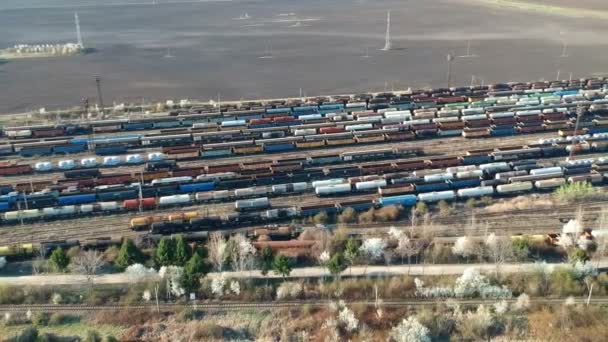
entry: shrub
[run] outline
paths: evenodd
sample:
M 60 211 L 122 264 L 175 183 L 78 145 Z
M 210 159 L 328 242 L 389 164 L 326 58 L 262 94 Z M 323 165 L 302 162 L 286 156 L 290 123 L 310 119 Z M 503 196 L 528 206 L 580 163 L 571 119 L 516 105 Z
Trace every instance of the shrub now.
M 559 200 L 565 201 L 569 201 L 582 200 L 593 196 L 596 192 L 590 183 L 586 182 L 577 182 L 564 185 L 557 189 L 554 194 Z
M 31 320 L 32 324 L 36 326 L 46 326 L 49 324 L 50 318 L 49 314 L 44 312 L 34 312 L 32 315 Z
M 186 322 L 197 319 L 198 315 L 199 317 L 199 312 L 194 310 L 191 308 L 185 308 L 183 309 L 178 311 L 175 316 L 176 320 L 180 322 Z
M 376 221 L 383 222 L 396 221 L 399 217 L 401 212 L 401 208 L 400 206 L 390 205 L 392 206 L 383 207 L 376 211 L 374 217 Z
M 466 201 L 465 206 L 470 209 L 475 209 L 473 208 L 477 207 L 477 200 L 474 198 L 470 198 Z
M 359 215 L 359 223 L 370 223 L 374 222 L 375 218 L 375 210 L 374 208 L 370 208 L 369 210 Z
M 221 326 L 214 323 L 208 322 L 203 322 L 196 327 L 192 337 L 193 340 L 198 340 L 221 339 L 224 333 L 224 328 Z
M 78 255 L 80 253 L 81 249 L 79 246 L 73 246 L 66 252 L 66 256 L 67 255 L 69 259 L 71 259 Z
M 314 224 L 324 224 L 328 223 L 329 219 L 329 218 L 328 214 L 324 211 L 322 211 L 314 216 L 312 219 Z
M 348 208 L 344 209 L 337 219 L 339 223 L 353 223 L 357 221 L 357 215 L 356 211 L 352 208 L 350 207 L 346 207 Z
M 450 205 L 447 201 L 443 200 L 442 200 L 438 202 L 439 214 L 443 216 L 449 216 L 452 211 L 452 209 Z
M 13 341 L 18 342 L 30 342 L 37 341 L 39 335 L 38 330 L 34 327 L 27 327 L 18 334 L 13 340 Z
M 61 313 L 56 312 L 56 313 L 51 314 L 48 321 L 48 325 L 59 325 L 64 324 L 67 320 L 68 318 L 69 317 Z
M 418 215 L 423 215 L 427 213 L 428 212 L 428 208 L 425 202 L 418 202 L 416 205 L 415 209 L 415 213 Z
M 85 342 L 102 342 L 101 336 L 100 336 L 98 332 L 92 330 L 88 330 L 85 337 L 82 341 Z

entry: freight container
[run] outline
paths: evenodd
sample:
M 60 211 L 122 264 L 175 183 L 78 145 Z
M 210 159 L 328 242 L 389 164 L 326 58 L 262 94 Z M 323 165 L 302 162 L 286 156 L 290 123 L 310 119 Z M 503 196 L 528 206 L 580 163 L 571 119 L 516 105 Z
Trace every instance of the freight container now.
M 206 191 L 210 191 L 214 189 L 215 187 L 215 183 L 213 182 L 200 182 L 202 183 L 180 184 L 179 187 L 180 192 L 185 193 L 199 192 Z
M 156 207 L 156 198 L 142 198 L 141 200 L 137 199 L 133 199 L 125 200 L 123 203 L 123 208 L 131 210 L 139 209 L 139 208 L 141 204 L 141 208 L 145 209 L 154 208 Z
M 546 168 L 542 168 L 534 169 L 530 170 L 529 174 L 532 175 L 536 175 L 553 174 L 562 173 L 563 171 L 562 167 L 544 167 Z
M 165 205 L 172 205 L 190 203 L 191 199 L 190 195 L 184 194 L 182 195 L 163 196 L 159 198 L 158 204 L 162 206 Z
M 396 196 L 380 197 L 378 200 L 378 204 L 382 206 L 398 205 L 405 206 L 413 206 L 416 204 L 417 200 L 417 196 L 415 195 L 402 195 L 400 196 Z
M 481 185 L 481 179 L 479 178 L 470 178 L 466 179 L 461 179 L 453 180 L 449 181 L 450 188 L 453 189 L 458 189 L 471 187 L 475 187 Z
M 530 181 L 526 181 L 524 182 L 518 182 L 507 184 L 497 185 L 496 188 L 496 192 L 500 194 L 511 194 L 525 192 L 532 190 L 534 184 Z
M 334 195 L 347 193 L 351 192 L 351 185 L 349 184 L 333 184 L 335 185 L 315 186 L 315 191 L 316 195 L 321 196 Z
M 566 179 L 559 177 L 561 178 L 555 178 L 543 180 L 535 181 L 534 184 L 535 189 L 544 190 L 554 189 L 566 184 Z
M 57 200 L 57 204 L 61 206 L 64 205 L 81 204 L 88 203 L 92 203 L 97 201 L 96 195 L 94 194 L 81 194 L 79 195 L 70 195 L 60 196 Z
M 123 190 L 104 192 L 97 192 L 97 199 L 100 201 L 120 201 L 128 199 L 132 199 L 138 197 L 138 190 L 134 189 L 129 190 Z
M 244 211 L 262 209 L 267 208 L 271 206 L 270 202 L 267 197 L 261 197 L 263 198 L 258 198 L 246 200 L 237 200 L 235 203 L 235 209 L 238 211 Z
M 469 188 L 465 189 L 461 189 L 457 191 L 457 196 L 460 198 L 471 198 L 476 197 L 489 196 L 493 195 L 495 189 L 491 186 L 480 186 L 482 187 Z
M 437 191 L 424 193 L 420 193 L 418 196 L 418 200 L 422 202 L 435 202 L 445 200 L 445 201 L 449 200 L 453 200 L 455 198 L 455 194 L 454 191 L 449 190 L 451 191 Z

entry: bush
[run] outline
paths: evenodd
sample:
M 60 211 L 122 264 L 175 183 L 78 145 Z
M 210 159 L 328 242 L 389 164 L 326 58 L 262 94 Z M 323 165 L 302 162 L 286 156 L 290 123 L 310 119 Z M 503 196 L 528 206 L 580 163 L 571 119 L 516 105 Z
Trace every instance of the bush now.
M 401 212 L 401 208 L 400 206 L 390 205 L 392 206 L 383 207 L 376 211 L 374 217 L 376 221 L 383 222 L 388 222 L 397 220 L 399 217 Z
M 48 325 L 59 325 L 63 324 L 68 320 L 68 316 L 65 315 L 61 313 L 56 312 L 56 313 L 51 314 L 48 320 Z
M 564 185 L 557 189 L 554 194 L 559 200 L 566 201 L 571 201 L 587 199 L 597 193 L 590 183 L 586 182 L 577 182 Z
M 224 329 L 222 326 L 209 322 L 203 322 L 196 327 L 192 337 L 193 340 L 198 340 L 221 339 L 224 333 Z
M 427 213 L 428 212 L 428 208 L 425 202 L 418 202 L 416 205 L 415 209 L 415 213 L 418 215 L 423 215 Z
M 472 209 L 476 208 L 477 206 L 477 200 L 474 198 L 470 198 L 466 201 L 465 205 L 467 208 Z
M 19 335 L 18 335 L 12 340 L 15 342 L 33 342 L 37 341 L 39 335 L 38 330 L 34 327 L 26 327 L 25 329 L 21 331 Z
M 185 308 L 183 309 L 178 311 L 175 316 L 176 320 L 180 322 L 185 322 L 183 323 L 197 319 L 199 315 L 199 312 L 194 310 L 191 308 Z
M 34 312 L 32 315 L 31 320 L 32 324 L 39 327 L 43 326 L 47 326 L 49 324 L 50 318 L 49 314 L 44 312 Z
M 447 216 L 451 214 L 452 210 L 452 209 L 449 203 L 444 200 L 442 200 L 438 202 L 439 214 L 442 216 Z
M 85 337 L 82 341 L 83 342 L 102 342 L 101 336 L 100 336 L 98 332 L 92 330 L 88 330 Z
M 81 249 L 79 246 L 72 246 L 66 253 L 66 254 L 70 260 L 76 256 L 80 253 Z
M 357 215 L 356 211 L 352 208 L 350 207 L 346 207 L 348 208 L 344 209 L 337 219 L 339 223 L 353 223 L 357 221 Z
M 322 211 L 314 216 L 312 219 L 313 223 L 318 224 L 324 224 L 328 223 L 329 219 L 329 218 L 328 214 L 324 211 Z
M 359 223 L 370 223 L 374 222 L 375 218 L 375 210 L 374 208 L 370 208 L 369 210 L 359 215 Z
M 22 304 L 24 300 L 24 294 L 21 288 L 14 287 L 5 285 L 0 285 L 0 304 Z

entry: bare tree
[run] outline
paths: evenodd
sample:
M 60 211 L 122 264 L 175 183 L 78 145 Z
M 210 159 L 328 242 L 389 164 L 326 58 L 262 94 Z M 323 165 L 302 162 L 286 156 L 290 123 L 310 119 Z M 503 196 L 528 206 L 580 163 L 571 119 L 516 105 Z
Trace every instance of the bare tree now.
M 93 285 L 95 276 L 96 276 L 105 263 L 103 260 L 103 255 L 99 252 L 95 250 L 80 251 L 71 261 L 70 266 L 73 272 L 85 275 L 87 279 L 91 286 Z
M 513 246 L 512 242 L 510 238 L 506 236 L 498 236 L 493 233 L 491 233 L 484 241 L 487 248 L 487 253 L 489 257 L 494 263 L 496 267 L 496 273 L 498 276 L 499 265 L 510 259 L 514 256 L 513 253 Z
M 46 264 L 45 257 L 46 257 L 45 252 L 43 248 L 40 248 L 37 252 L 35 258 L 32 263 L 32 274 L 35 275 L 41 273 Z
M 246 235 L 240 233 L 231 237 L 233 250 L 231 252 L 231 258 L 233 269 L 237 271 L 241 272 L 252 269 L 255 260 L 255 256 L 256 250 L 249 240 L 244 236 Z
M 209 261 L 213 264 L 217 271 L 222 272 L 223 268 L 229 254 L 227 249 L 228 245 L 223 235 L 219 232 L 214 232 L 209 235 L 208 247 Z

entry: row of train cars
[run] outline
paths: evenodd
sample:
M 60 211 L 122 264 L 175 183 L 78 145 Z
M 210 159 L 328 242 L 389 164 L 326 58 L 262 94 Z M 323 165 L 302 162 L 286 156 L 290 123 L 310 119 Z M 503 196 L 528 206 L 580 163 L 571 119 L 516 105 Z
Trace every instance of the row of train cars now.
M 0 184 L 0 210 L 16 209 L 18 195 L 10 197 L 9 192 L 30 193 L 43 191 L 50 192 L 55 196 L 47 194 L 26 196 L 22 200 L 24 208 L 37 208 L 57 204 L 57 195 L 65 196 L 65 202 L 72 201 L 73 196 L 83 195 L 88 199 L 91 194 L 96 194 L 97 201 L 123 200 L 133 198 L 141 182 L 143 197 L 155 197 L 209 190 L 212 187 L 219 190 L 237 188 L 252 185 L 266 185 L 296 182 L 302 182 L 337 177 L 382 174 L 420 169 L 487 163 L 487 162 L 508 160 L 514 156 L 518 158 L 554 157 L 567 155 L 574 146 L 576 152 L 600 152 L 608 150 L 607 134 L 597 134 L 563 138 L 547 139 L 520 148 L 514 147 L 495 150 L 468 151 L 464 156 L 438 156 L 420 157 L 424 151 L 419 148 L 396 147 L 318 155 L 295 158 L 271 158 L 233 163 L 180 167 L 176 164 L 171 170 L 124 173 L 106 173 L 97 168 L 82 169 L 65 171 L 62 179 L 46 178 L 32 180 L 25 182 Z M 390 160 L 390 162 L 370 162 L 370 161 Z M 341 165 L 349 163 L 361 163 L 357 165 Z M 417 159 L 405 159 L 416 155 Z
M 269 116 L 324 114 L 370 110 L 376 111 L 389 108 L 404 109 L 426 108 L 447 105 L 455 107 L 475 107 L 500 105 L 517 107 L 520 97 L 532 94 L 542 94 L 546 97 L 550 94 L 554 97 L 568 96 L 570 102 L 588 99 L 584 97 L 578 97 L 580 91 L 591 90 L 603 90 L 608 82 L 604 77 L 563 81 L 496 84 L 482 86 L 429 89 L 395 93 L 363 94 L 344 96 L 318 97 L 303 99 L 276 100 L 261 102 L 223 103 L 219 112 L 216 106 L 209 105 L 175 109 L 168 113 L 169 117 L 160 116 L 142 119 L 128 119 L 106 120 L 49 125 L 40 125 L 13 127 L 6 127 L 0 133 L 10 139 L 49 138 L 70 135 L 84 135 L 96 133 L 121 132 L 128 132 L 152 129 L 168 129 L 190 127 L 195 123 L 258 119 Z M 524 100 L 522 105 L 530 105 L 529 100 Z
M 263 136 L 267 134 L 277 137 L 265 139 L 252 138 L 250 130 L 246 133 L 242 130 L 170 135 L 143 139 L 139 136 L 122 136 L 109 139 L 122 141 L 121 143 L 111 142 L 114 146 L 108 147 L 112 153 L 126 152 L 128 147 L 138 146 L 142 143 L 149 144 L 152 140 L 157 142 L 149 146 L 163 146 L 161 151 L 144 154 L 130 154 L 125 156 L 109 155 L 102 158 L 88 157 L 77 160 L 70 159 L 59 160 L 56 164 L 47 160 L 31 164 L 12 162 L 0 163 L 0 175 L 18 175 L 34 172 L 58 171 L 96 167 L 114 167 L 147 163 L 146 168 L 152 170 L 170 167 L 175 161 L 265 153 L 282 152 L 329 146 L 394 142 L 432 136 L 450 136 L 462 134 L 466 137 L 479 138 L 489 136 L 510 135 L 523 132 L 521 128 L 526 127 L 528 133 L 559 129 L 560 135 L 566 136 L 577 133 L 587 133 L 591 134 L 608 132 L 608 120 L 604 120 L 599 111 L 593 111 L 592 120 L 585 123 L 578 122 L 578 130 L 572 130 L 576 120 L 575 115 L 566 108 L 554 108 L 550 109 L 521 111 L 471 115 L 460 119 L 453 117 L 442 118 L 451 121 L 431 122 L 439 119 L 417 119 L 379 126 L 365 120 L 385 120 L 380 118 L 360 117 L 365 121 L 355 121 L 355 124 L 329 124 L 325 123 L 275 129 L 255 133 Z M 49 142 L 23 143 L 28 144 L 45 145 L 18 150 L 30 156 L 37 154 L 50 154 L 57 145 L 66 142 Z M 399 121 L 412 116 L 401 111 L 383 113 L 388 119 L 397 116 Z M 212 143 L 197 144 L 196 135 L 215 141 Z M 81 146 L 78 151 L 86 150 L 87 143 L 81 142 L 70 146 Z M 71 141 L 88 140 L 85 138 L 76 138 Z M 292 136 L 285 135 L 291 132 Z
M 16 153 L 25 157 L 41 155 L 76 153 L 91 150 L 100 155 L 127 153 L 128 149 L 146 147 L 164 147 L 167 153 L 180 155 L 187 152 L 189 158 L 207 158 L 240 154 L 284 151 L 293 149 L 428 137 L 462 135 L 468 138 L 475 138 L 554 130 L 570 131 L 577 115 L 582 115 L 579 126 L 594 133 L 608 131 L 608 121 L 602 117 L 608 113 L 608 101 L 605 88 L 586 90 L 579 88 L 571 90 L 562 87 L 526 90 L 514 90 L 510 87 L 502 91 L 492 92 L 492 97 L 477 98 L 468 96 L 432 97 L 446 92 L 430 93 L 428 97 L 380 95 L 362 102 L 350 102 L 314 105 L 257 109 L 235 112 L 192 114 L 184 116 L 157 118 L 135 122 L 117 120 L 111 121 L 113 129 L 131 131 L 134 126 L 142 130 L 161 129 L 161 133 L 65 138 L 68 133 L 65 127 L 35 129 L 28 127 L 4 128 L 3 133 L 12 139 L 23 138 L 27 140 L 9 141 L 0 147 L 0 154 L 10 155 Z M 188 128 L 163 128 L 159 126 L 162 121 L 164 126 L 177 125 L 181 127 L 187 121 Z M 451 96 L 456 91 L 447 91 Z M 193 122 L 198 115 L 199 122 Z
M 224 218 L 209 218 L 189 217 L 183 220 L 160 219 L 161 222 L 133 223 L 132 228 L 146 227 L 152 223 L 157 224 L 152 230 L 156 233 L 165 233 L 183 229 L 205 229 L 265 222 L 315 214 L 322 210 L 329 210 L 328 206 L 318 205 L 267 209 L 272 205 L 268 197 L 298 194 L 314 191 L 318 196 L 356 196 L 377 193 L 381 196 L 375 200 L 356 201 L 337 199 L 338 205 L 332 204 L 333 208 L 352 207 L 360 211 L 373 206 L 394 205 L 414 205 L 417 201 L 430 202 L 471 197 L 509 195 L 536 190 L 540 191 L 556 188 L 568 182 L 586 181 L 595 184 L 604 184 L 604 172 L 608 170 L 606 159 L 584 160 L 542 165 L 528 158 L 554 157 L 559 149 L 553 146 L 544 150 L 538 147 L 486 152 L 484 159 L 491 162 L 463 165 L 463 157 L 444 158 L 440 161 L 448 169 L 428 169 L 430 160 L 418 159 L 410 160 L 408 169 L 414 173 L 394 173 L 383 163 L 370 164 L 369 172 L 363 175 L 361 167 L 343 168 L 342 178 L 333 178 L 338 174 L 327 174 L 325 169 L 321 174 L 308 174 L 308 181 L 288 183 L 275 182 L 271 184 L 237 188 L 233 182 L 235 173 L 213 176 L 218 178 L 211 181 L 197 182 L 192 177 L 160 179 L 146 187 L 126 186 L 110 191 L 100 190 L 86 193 L 70 194 L 47 193 L 26 195 L 14 192 L 0 197 L 7 209 L 18 205 L 18 209 L 3 213 L 3 224 L 13 224 L 29 220 L 41 220 L 58 219 L 80 215 L 105 214 L 145 209 L 151 209 L 236 200 L 234 204 L 237 213 Z M 159 189 L 179 193 L 172 195 L 159 195 Z M 250 185 L 255 182 L 250 178 L 244 181 Z M 107 201 L 111 198 L 106 195 L 123 201 Z M 478 152 L 477 157 L 484 157 L 483 152 Z M 38 209 L 31 209 L 32 206 L 42 206 Z

